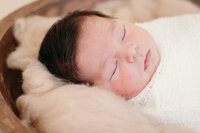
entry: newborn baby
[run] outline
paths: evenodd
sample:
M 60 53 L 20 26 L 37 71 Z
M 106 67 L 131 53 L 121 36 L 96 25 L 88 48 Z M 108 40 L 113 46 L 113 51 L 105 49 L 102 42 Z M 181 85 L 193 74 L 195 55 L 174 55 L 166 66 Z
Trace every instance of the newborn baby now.
M 137 25 L 107 16 L 97 12 L 76 12 L 53 25 L 47 34 L 42 43 L 39 56 L 39 60 L 46 65 L 49 71 L 58 77 L 75 83 L 87 83 L 90 85 L 98 86 L 111 91 L 118 95 L 122 96 L 127 99 L 131 99 L 130 102 L 139 106 L 149 113 L 157 117 L 162 121 L 188 125 L 197 129 L 200 124 L 199 89 L 200 85 L 198 81 L 200 78 L 198 72 L 199 64 L 198 59 L 200 56 L 200 51 L 198 51 L 198 41 L 192 43 L 188 42 L 188 45 L 182 45 L 183 41 L 183 38 L 177 38 L 177 45 L 164 38 L 156 41 L 156 37 L 160 38 L 158 32 L 153 33 L 152 27 L 150 26 L 145 27 L 145 24 Z M 188 33 L 187 28 L 191 32 L 182 37 L 187 37 L 190 35 L 195 38 L 192 32 L 198 33 L 198 27 L 193 29 L 191 24 L 190 26 L 185 29 L 178 29 Z M 166 28 L 166 37 L 173 39 L 166 25 L 160 28 Z M 161 40 L 166 40 L 164 44 Z M 149 31 L 148 33 L 145 29 Z M 178 114 L 178 119 L 176 119 Z
M 150 34 L 144 29 L 129 22 L 123 21 L 119 19 L 115 19 L 96 12 L 75 12 L 72 16 L 64 19 L 55 24 L 49 31 L 43 41 L 40 51 L 39 60 L 44 63 L 51 72 L 57 76 L 71 81 L 77 83 L 87 83 L 111 90 L 115 93 L 129 99 L 139 94 L 150 80 L 159 64 L 160 59 L 159 52 L 158 52 L 154 41 Z
M 45 133 L 64 133 L 68 132 L 79 133 L 120 133 L 131 133 L 135 132 L 140 133 L 159 133 L 163 132 L 168 133 L 174 132 L 175 133 L 192 133 L 193 131 L 177 126 L 159 123 L 130 104 L 121 97 L 116 95 L 110 91 L 99 87 L 89 87 L 85 85 L 75 85 L 64 83 L 61 79 L 57 78 L 51 74 L 49 72 L 37 59 L 40 42 L 49 26 L 57 20 L 57 18 L 46 18 L 35 16 L 34 17 L 22 18 L 15 23 L 14 30 L 14 34 L 18 42 L 20 42 L 18 47 L 9 56 L 7 60 L 9 67 L 19 69 L 23 71 L 23 82 L 22 87 L 24 94 L 17 99 L 16 104 L 17 107 L 20 112 L 20 116 L 23 122 L 29 126 L 34 126 L 38 132 Z

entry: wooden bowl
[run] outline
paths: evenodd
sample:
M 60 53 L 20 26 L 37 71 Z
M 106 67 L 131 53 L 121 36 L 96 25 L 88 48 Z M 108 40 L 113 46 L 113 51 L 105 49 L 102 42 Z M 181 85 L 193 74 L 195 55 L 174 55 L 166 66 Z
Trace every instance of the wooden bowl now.
M 25 6 L 17 10 L 6 17 L 0 21 L 0 93 L 0 132 L 7 133 L 32 133 L 32 131 L 21 124 L 21 123 L 18 117 L 19 117 L 19 113 L 17 110 L 15 103 L 16 98 L 20 95 L 24 93 L 23 92 L 21 88 L 22 80 L 22 72 L 18 70 L 13 70 L 8 68 L 6 64 L 6 59 L 10 52 L 12 52 L 18 44 L 13 35 L 12 28 L 12 26 L 15 20 L 20 17 L 28 16 L 32 15 L 53 16 L 64 15 L 68 13 L 78 9 L 79 10 L 90 9 L 101 0 L 40 0 Z

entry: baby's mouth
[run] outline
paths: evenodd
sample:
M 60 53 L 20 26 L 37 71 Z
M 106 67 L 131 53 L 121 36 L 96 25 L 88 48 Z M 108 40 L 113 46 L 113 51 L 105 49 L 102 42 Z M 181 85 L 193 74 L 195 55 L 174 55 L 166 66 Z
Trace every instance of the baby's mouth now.
M 145 70 L 149 67 L 150 63 L 151 55 L 152 55 L 150 49 L 149 49 L 146 55 L 146 57 L 144 63 L 144 70 Z

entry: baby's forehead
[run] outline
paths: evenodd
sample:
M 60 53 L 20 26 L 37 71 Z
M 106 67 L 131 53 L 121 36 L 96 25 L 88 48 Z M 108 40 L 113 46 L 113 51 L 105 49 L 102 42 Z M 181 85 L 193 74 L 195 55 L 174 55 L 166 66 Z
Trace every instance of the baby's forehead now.
M 83 39 L 87 38 L 91 38 L 93 36 L 98 35 L 102 33 L 106 35 L 107 34 L 112 32 L 119 24 L 119 21 L 121 20 L 110 18 L 108 18 L 96 16 L 89 16 L 91 17 L 87 17 L 82 24 L 80 28 L 78 40 L 85 41 L 81 39 L 85 38 Z
M 109 22 L 110 24 L 113 20 L 114 19 L 103 17 L 97 16 L 91 15 L 93 16 L 89 16 L 85 17 L 83 23 L 81 25 L 81 29 L 83 30 L 96 27 L 105 25 L 109 25 Z M 104 28 L 106 27 L 101 27 Z
M 110 25 L 112 21 L 112 19 L 105 18 L 103 17 L 94 16 L 92 17 L 88 17 L 85 21 L 81 29 L 82 30 L 80 35 L 79 36 L 76 44 L 76 48 L 75 61 L 79 69 L 80 70 L 89 64 L 91 64 L 95 65 L 95 64 L 99 64 L 98 58 L 102 57 L 98 55 L 99 51 L 103 51 L 100 49 L 105 45 L 101 45 L 104 41 L 106 34 L 110 34 L 108 32 L 109 29 L 110 31 Z M 95 61 L 92 63 L 91 62 L 91 61 Z M 95 53 L 95 57 L 94 55 Z M 95 62 L 96 60 L 96 63 Z

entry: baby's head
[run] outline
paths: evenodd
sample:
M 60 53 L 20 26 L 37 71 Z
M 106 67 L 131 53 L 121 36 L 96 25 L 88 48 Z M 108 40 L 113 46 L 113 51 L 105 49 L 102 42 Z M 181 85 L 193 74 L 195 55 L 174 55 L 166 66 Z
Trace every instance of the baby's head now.
M 50 29 L 43 40 L 39 55 L 39 60 L 44 64 L 45 64 L 49 71 L 58 77 L 74 83 L 87 83 L 111 90 L 115 93 L 128 99 L 138 95 L 145 87 L 158 67 L 160 59 L 159 52 L 158 52 L 154 41 L 150 34 L 144 29 L 129 22 L 107 16 L 98 12 L 90 11 L 77 11 L 70 14 L 63 19 L 54 24 Z

